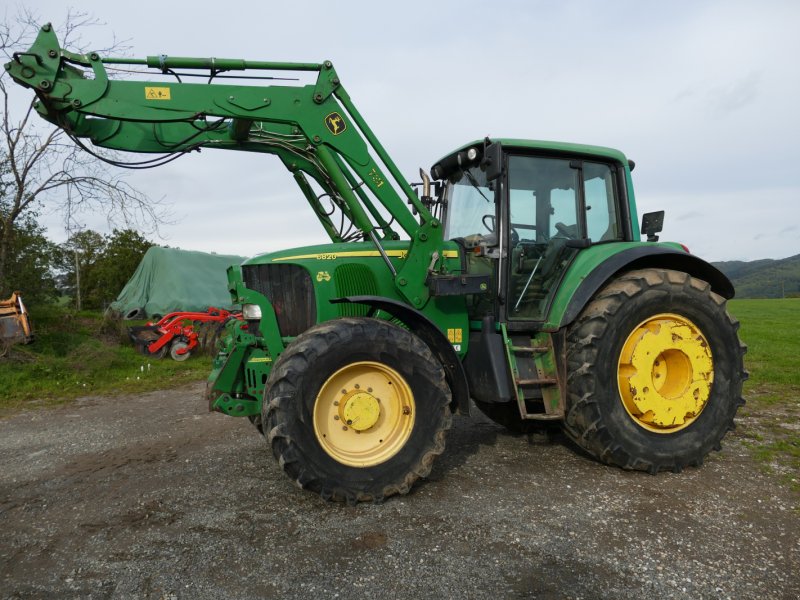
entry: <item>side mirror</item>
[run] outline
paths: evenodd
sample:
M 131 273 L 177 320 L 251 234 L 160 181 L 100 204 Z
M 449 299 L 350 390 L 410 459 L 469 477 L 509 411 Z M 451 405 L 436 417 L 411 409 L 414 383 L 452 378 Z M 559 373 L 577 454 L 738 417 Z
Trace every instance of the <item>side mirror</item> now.
M 488 144 L 484 148 L 483 157 L 480 164 L 481 168 L 485 171 L 487 181 L 493 181 L 497 179 L 502 175 L 503 167 L 503 158 L 502 145 L 498 142 Z
M 642 218 L 641 233 L 647 235 L 647 242 L 656 242 L 660 239 L 656 234 L 662 231 L 665 211 L 661 210 L 644 214 Z

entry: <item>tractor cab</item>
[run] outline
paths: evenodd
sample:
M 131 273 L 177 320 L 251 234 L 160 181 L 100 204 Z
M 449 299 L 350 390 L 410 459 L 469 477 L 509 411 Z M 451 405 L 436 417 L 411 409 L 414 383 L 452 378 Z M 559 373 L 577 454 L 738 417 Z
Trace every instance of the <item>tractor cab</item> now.
M 446 179 L 444 208 L 445 236 L 466 246 L 469 272 L 490 273 L 493 280 L 491 298 L 472 298 L 471 319 L 494 314 L 501 322 L 544 321 L 562 277 L 580 250 L 596 244 L 632 240 L 626 190 L 626 161 L 620 152 L 604 148 L 542 142 L 505 141 L 492 144 L 474 143 L 441 160 L 431 169 L 434 177 Z M 500 164 L 489 165 L 488 154 L 493 153 Z

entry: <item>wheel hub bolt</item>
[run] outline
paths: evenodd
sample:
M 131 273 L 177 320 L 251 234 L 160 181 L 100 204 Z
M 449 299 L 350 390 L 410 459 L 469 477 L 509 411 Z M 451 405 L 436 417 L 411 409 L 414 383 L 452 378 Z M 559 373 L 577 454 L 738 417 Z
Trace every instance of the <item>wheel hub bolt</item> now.
M 411 411 L 410 407 L 406 406 L 404 407 L 403 408 L 403 413 L 404 415 L 408 415 L 412 412 Z

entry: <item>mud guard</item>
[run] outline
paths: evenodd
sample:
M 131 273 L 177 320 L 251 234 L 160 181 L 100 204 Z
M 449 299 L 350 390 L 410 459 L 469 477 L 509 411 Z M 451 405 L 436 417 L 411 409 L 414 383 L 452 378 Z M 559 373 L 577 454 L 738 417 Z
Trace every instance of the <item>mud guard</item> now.
M 463 367 L 455 351 L 447 338 L 429 318 L 419 311 L 401 302 L 378 296 L 350 296 L 329 300 L 334 304 L 341 303 L 364 304 L 370 306 L 369 317 L 373 317 L 379 309 L 402 321 L 416 335 L 427 345 L 445 369 L 446 379 L 452 393 L 451 410 L 460 414 L 469 415 L 469 388 Z
M 693 277 L 701 279 L 709 283 L 713 291 L 727 299 L 733 298 L 735 293 L 734 287 L 726 275 L 709 263 L 693 255 L 669 248 L 640 246 L 620 252 L 610 257 L 589 273 L 574 292 L 560 322 L 560 328 L 565 327 L 574 321 L 586 305 L 603 286 L 618 274 L 624 271 L 645 268 L 663 268 L 686 272 Z

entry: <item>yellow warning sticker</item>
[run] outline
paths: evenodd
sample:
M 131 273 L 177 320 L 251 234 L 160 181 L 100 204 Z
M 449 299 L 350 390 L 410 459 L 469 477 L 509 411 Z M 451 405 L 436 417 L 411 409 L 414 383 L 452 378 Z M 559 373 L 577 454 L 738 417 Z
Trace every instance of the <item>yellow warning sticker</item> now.
M 457 343 L 461 343 L 463 340 L 463 330 L 460 328 L 447 329 L 447 335 L 448 339 L 451 344 Z
M 161 87 L 145 86 L 145 95 L 147 100 L 171 100 L 171 92 L 169 87 Z

